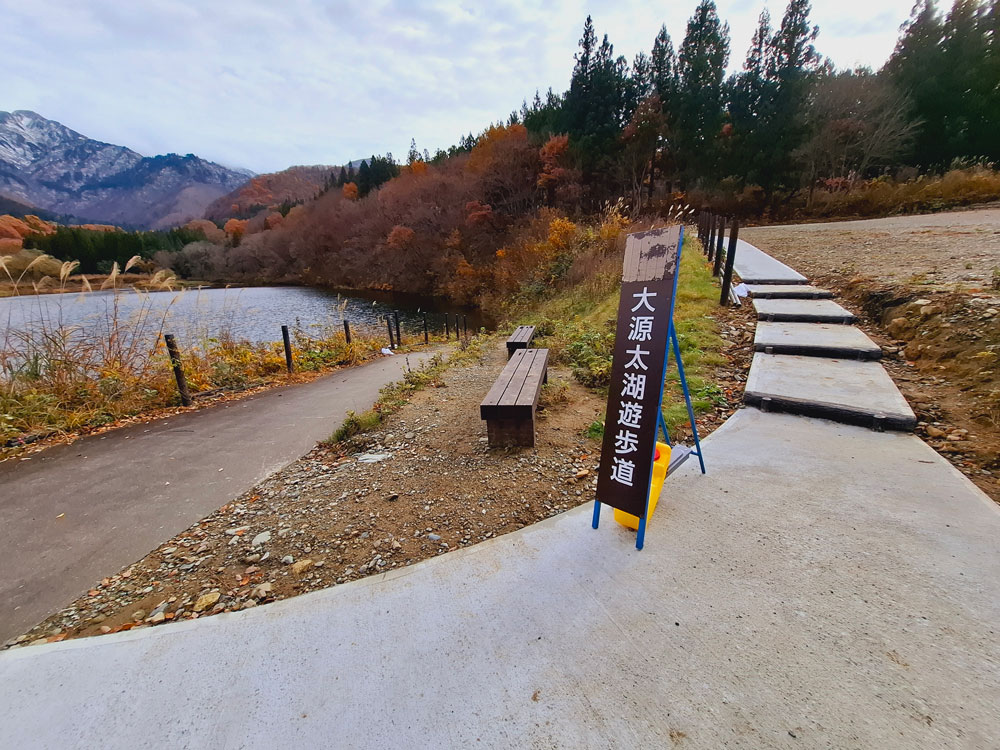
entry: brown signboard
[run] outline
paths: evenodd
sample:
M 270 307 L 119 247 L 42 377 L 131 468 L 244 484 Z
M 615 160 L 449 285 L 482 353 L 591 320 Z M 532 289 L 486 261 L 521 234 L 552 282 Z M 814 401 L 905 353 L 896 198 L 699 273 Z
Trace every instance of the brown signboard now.
M 645 514 L 656 438 L 674 289 L 680 228 L 676 226 L 628 235 L 627 239 L 622 286 L 597 491 L 597 501 L 639 517 Z

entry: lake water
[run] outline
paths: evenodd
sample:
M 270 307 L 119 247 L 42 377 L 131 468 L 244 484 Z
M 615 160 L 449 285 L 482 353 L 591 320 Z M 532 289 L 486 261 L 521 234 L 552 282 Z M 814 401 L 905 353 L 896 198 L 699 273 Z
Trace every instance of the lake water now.
M 460 309 L 433 298 L 377 293 L 366 296 L 347 296 L 316 289 L 296 287 L 248 287 L 219 289 L 190 289 L 179 292 L 138 293 L 131 291 L 36 295 L 0 299 L 0 328 L 10 331 L 49 330 L 59 325 L 76 327 L 81 335 L 106 335 L 109 319 L 117 313 L 118 320 L 129 322 L 145 320 L 142 334 L 154 335 L 161 330 L 165 333 L 174 333 L 183 345 L 193 338 L 211 337 L 228 330 L 234 337 L 258 341 L 277 341 L 281 339 L 281 325 L 304 328 L 329 325 L 340 326 L 345 317 L 350 323 L 352 331 L 365 329 L 385 334 L 384 316 L 398 310 L 404 337 L 422 335 L 424 312 L 431 332 L 444 330 L 444 313 L 466 315 L 470 332 L 490 323 L 476 311 Z

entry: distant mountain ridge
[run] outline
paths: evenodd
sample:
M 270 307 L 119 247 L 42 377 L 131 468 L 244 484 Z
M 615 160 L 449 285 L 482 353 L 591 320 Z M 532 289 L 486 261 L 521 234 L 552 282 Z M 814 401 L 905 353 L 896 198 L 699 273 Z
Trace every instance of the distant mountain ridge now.
M 245 183 L 255 173 L 225 167 L 190 154 L 174 154 L 146 157 L 128 148 L 91 139 L 59 123 L 27 110 L 0 113 L 0 195 L 60 214 L 69 214 L 88 221 L 140 228 L 168 228 L 201 216 L 212 201 Z

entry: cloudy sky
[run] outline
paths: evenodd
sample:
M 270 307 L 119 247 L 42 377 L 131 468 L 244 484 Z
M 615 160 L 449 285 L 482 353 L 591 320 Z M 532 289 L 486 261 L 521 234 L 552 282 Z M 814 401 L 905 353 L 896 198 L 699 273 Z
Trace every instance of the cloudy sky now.
M 592 13 L 599 34 L 607 33 L 617 52 L 631 58 L 640 50 L 648 51 L 662 22 L 678 47 L 697 0 L 658 2 L 634 0 L 522 0 L 518 2 L 403 0 L 369 0 L 348 3 L 305 0 L 221 2 L 217 0 L 0 0 L 5 29 L 0 47 L 0 110 L 31 109 L 93 138 L 128 146 L 144 154 L 191 152 L 228 165 L 269 172 L 295 164 L 333 164 L 387 150 L 404 157 L 411 138 L 431 152 L 506 116 L 537 89 L 566 89 L 584 19 Z M 911 0 L 813 0 L 812 21 L 821 27 L 817 48 L 841 67 L 863 64 L 878 67 L 892 51 L 900 24 L 908 17 Z M 740 66 L 764 0 L 717 0 L 720 14 L 732 27 L 732 69 Z M 776 21 L 785 9 L 782 0 L 769 0 L 767 7 Z

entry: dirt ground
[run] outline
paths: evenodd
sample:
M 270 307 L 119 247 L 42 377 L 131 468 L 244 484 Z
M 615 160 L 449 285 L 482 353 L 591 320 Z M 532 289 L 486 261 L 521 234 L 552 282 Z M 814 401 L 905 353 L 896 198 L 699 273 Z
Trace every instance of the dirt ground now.
M 535 448 L 490 450 L 477 406 L 506 361 L 503 345 L 494 345 L 476 362 L 452 367 L 374 431 L 357 436 L 353 442 L 330 448 L 321 446 L 114 576 L 95 582 L 93 588 L 68 607 L 6 645 L 14 646 L 108 633 L 240 609 L 334 585 L 409 564 L 504 534 L 594 499 L 600 443 L 584 434 L 593 421 L 602 419 L 606 398 L 578 384 L 567 370 L 552 366 L 536 424 Z M 698 420 L 699 434 L 706 435 L 739 407 L 750 360 L 754 325 L 748 308 L 720 311 L 720 328 L 728 364 L 715 373 L 726 399 Z
M 990 288 L 994 270 L 1000 268 L 1000 205 L 926 215 L 902 216 L 868 220 L 742 228 L 740 237 L 771 254 L 812 279 L 832 272 L 848 276 L 859 274 L 878 282 L 918 287 L 925 291 L 952 290 L 957 283 L 971 290 Z
M 1000 290 L 992 288 L 1000 271 L 1000 208 L 992 206 L 981 209 L 860 221 L 746 228 L 740 236 L 808 276 L 813 282 L 836 291 L 840 302 L 860 316 L 861 326 L 884 349 L 884 365 L 919 416 L 918 433 L 996 501 L 1000 503 Z

